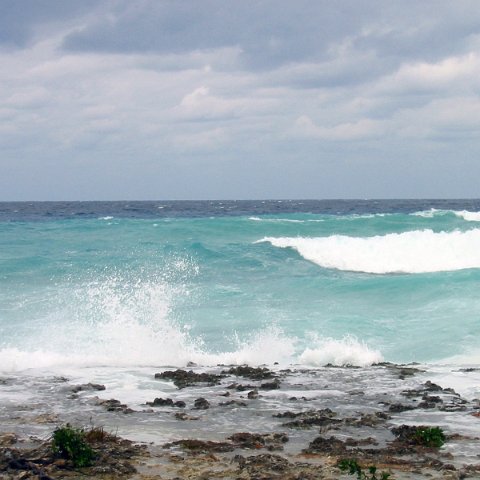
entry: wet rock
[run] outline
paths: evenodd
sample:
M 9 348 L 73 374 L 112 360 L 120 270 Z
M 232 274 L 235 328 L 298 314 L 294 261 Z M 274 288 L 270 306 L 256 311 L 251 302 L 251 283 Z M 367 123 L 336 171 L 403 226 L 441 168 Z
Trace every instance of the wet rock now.
M 84 384 L 72 386 L 71 390 L 73 393 L 77 393 L 81 391 L 102 391 L 106 390 L 106 389 L 105 385 L 100 384 L 88 383 Z
M 121 412 L 127 414 L 135 412 L 125 404 L 123 404 L 118 400 L 114 399 L 110 399 L 106 400 L 96 397 L 95 401 L 96 405 L 99 405 L 103 407 L 108 411 L 113 412 Z
M 438 396 L 433 396 L 426 394 L 422 397 L 422 400 L 433 403 L 443 403 L 443 400 Z
M 413 376 L 418 373 L 422 372 L 422 370 L 416 368 L 406 367 L 401 367 L 398 373 L 399 379 L 406 379 L 404 378 L 409 377 Z
M 260 471 L 264 474 L 269 471 L 277 473 L 278 472 L 285 472 L 291 465 L 287 459 L 278 455 L 268 454 L 259 454 L 261 455 L 256 455 L 245 457 L 241 455 L 235 455 L 232 461 L 238 463 L 241 470 L 247 470 L 250 475 L 254 475 Z
M 336 416 L 335 412 L 328 408 L 324 409 L 316 410 L 311 410 L 300 412 L 296 412 L 288 411 L 273 415 L 273 417 L 278 418 L 291 418 L 291 419 L 300 417 L 321 416 L 327 416 L 331 417 Z
M 227 389 L 234 390 L 238 390 L 236 391 L 243 392 L 249 390 L 255 390 L 257 387 L 254 385 L 247 385 L 235 383 L 233 383 L 228 386 L 227 385 Z
M 443 390 L 443 388 L 436 384 L 430 381 L 426 381 L 424 385 L 426 391 L 431 392 L 442 392 Z
M 226 442 L 222 442 L 206 441 L 191 439 L 186 439 L 167 443 L 162 448 L 167 449 L 174 447 L 179 447 L 190 452 L 195 453 L 212 453 L 229 452 L 234 450 L 234 446 L 230 443 Z
M 250 399 L 257 399 L 259 396 L 258 391 L 259 390 L 255 389 L 249 392 L 248 391 L 247 398 Z
M 51 424 L 60 422 L 59 421 L 59 417 L 55 414 L 51 414 L 46 413 L 35 416 L 33 419 L 34 422 L 38 424 L 47 424 L 51 423 Z
M 373 437 L 369 437 L 364 439 L 354 439 L 350 437 L 348 437 L 345 441 L 345 445 L 351 447 L 355 447 L 369 445 L 378 445 L 378 443 Z
M 306 453 L 316 453 L 331 454 L 340 456 L 340 455 L 344 456 L 347 450 L 346 446 L 344 442 L 332 436 L 328 438 L 318 437 L 314 439 L 304 451 Z
M 146 402 L 147 405 L 157 407 L 162 406 L 166 406 L 182 408 L 186 407 L 186 403 L 183 401 L 177 401 L 175 402 L 170 398 L 165 399 L 161 398 L 156 398 L 151 402 Z
M 356 427 L 376 427 L 380 424 L 391 418 L 389 415 L 384 412 L 376 412 L 371 414 L 363 414 L 358 417 L 354 417 L 343 419 L 342 421 L 344 425 Z
M 178 420 L 184 421 L 193 420 L 199 420 L 199 417 L 197 417 L 191 416 L 184 412 L 177 412 L 179 413 L 175 413 L 175 418 Z
M 400 413 L 405 411 L 412 410 L 416 408 L 415 406 L 397 403 L 390 405 L 388 411 L 392 413 Z
M 246 403 L 238 400 L 232 400 L 228 401 L 219 403 L 219 406 L 233 406 L 246 407 L 247 405 Z
M 247 449 L 256 449 L 265 448 L 269 450 L 283 450 L 283 444 L 288 442 L 288 436 L 283 433 L 278 433 L 260 434 L 245 432 L 239 432 L 241 433 L 236 433 L 227 438 L 238 448 Z
M 252 367 L 245 365 L 233 367 L 228 370 L 222 371 L 223 374 L 228 374 L 242 377 L 247 378 L 254 380 L 261 380 L 274 378 L 275 374 L 266 368 L 257 367 L 259 368 Z
M 357 396 L 361 396 L 365 395 L 365 392 L 362 390 L 352 390 L 346 393 L 350 394 L 348 395 Z
M 19 440 L 18 436 L 15 433 L 11 432 L 12 433 L 8 432 L 9 433 L 4 433 L 0 434 L 0 448 L 2 448 L 16 444 Z
M 196 373 L 191 370 L 189 371 L 178 369 L 174 371 L 167 371 L 160 373 L 156 373 L 154 377 L 157 379 L 173 380 L 173 383 L 180 389 L 201 384 L 206 384 L 209 386 L 213 386 L 219 384 L 224 375 L 220 375 L 207 373 Z
M 466 411 L 467 409 L 468 408 L 464 405 L 453 404 L 449 404 L 439 408 L 440 411 L 447 412 L 455 412 Z
M 261 384 L 259 388 L 263 390 L 268 390 L 279 389 L 280 387 L 280 381 L 277 379 L 275 379 L 271 382 L 266 382 Z
M 282 425 L 289 428 L 304 429 L 308 429 L 314 426 L 324 427 L 342 423 L 343 420 L 335 419 L 336 413 L 327 407 L 326 409 L 314 410 L 310 410 L 302 412 L 294 412 L 288 411 L 273 415 L 275 418 L 288 418 L 293 420 L 282 424 Z
M 197 398 L 194 402 L 194 409 L 206 409 L 210 408 L 210 404 L 205 398 L 201 397 L 199 398 Z
M 56 457 L 53 451 L 50 440 L 44 441 L 32 449 L 10 450 L 7 456 L 0 454 L 0 478 L 50 480 L 57 478 L 79 478 L 79 474 L 83 478 L 96 478 L 100 475 L 109 474 L 108 478 L 119 478 L 135 473 L 136 469 L 132 466 L 129 460 L 134 457 L 147 455 L 145 447 L 135 445 L 131 442 L 105 432 L 99 429 L 93 429 L 85 434 L 85 439 L 94 451 L 93 463 L 90 467 L 75 468 L 71 460 Z

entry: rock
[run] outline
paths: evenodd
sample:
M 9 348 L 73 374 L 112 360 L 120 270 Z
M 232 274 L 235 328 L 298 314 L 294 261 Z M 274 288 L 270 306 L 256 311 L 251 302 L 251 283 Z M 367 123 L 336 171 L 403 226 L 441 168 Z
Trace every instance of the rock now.
M 397 403 L 390 405 L 388 410 L 392 413 L 400 413 L 405 411 L 412 410 L 416 408 L 415 406 Z
M 198 384 L 205 384 L 212 386 L 219 384 L 224 375 L 220 375 L 205 373 L 197 373 L 190 371 L 178 369 L 174 371 L 167 371 L 160 373 L 156 373 L 154 377 L 157 379 L 162 379 L 173 380 L 173 383 L 180 389 L 192 386 L 196 386 Z
M 191 420 L 199 420 L 199 417 L 189 416 L 187 413 L 183 412 L 177 412 L 179 413 L 175 413 L 175 418 L 178 420 L 184 421 Z
M 293 420 L 282 424 L 282 425 L 289 428 L 302 429 L 308 429 L 314 426 L 327 427 L 340 424 L 344 421 L 343 420 L 335 419 L 336 413 L 327 407 L 326 409 L 316 410 L 310 410 L 302 412 L 293 412 L 289 411 L 277 414 L 272 416 L 279 418 L 288 418 Z
M 231 401 L 223 402 L 219 403 L 219 406 L 230 406 L 234 405 L 235 406 L 246 407 L 247 405 L 246 403 L 238 400 L 229 400 Z
M 266 454 L 247 456 L 246 458 L 241 455 L 235 455 L 232 461 L 238 463 L 241 470 L 247 470 L 251 476 L 251 478 L 258 478 L 256 475 L 260 469 L 264 475 L 259 478 L 268 478 L 264 473 L 265 471 L 280 472 L 285 472 L 291 464 L 287 459 L 278 455 Z
M 247 397 L 249 399 L 257 399 L 259 395 L 257 389 L 251 390 L 253 391 L 248 392 Z
M 443 391 L 443 388 L 436 384 L 431 382 L 432 381 L 426 381 L 424 385 L 426 391 L 431 392 L 439 392 Z
M 125 404 L 122 404 L 119 400 L 113 399 L 106 400 L 97 398 L 96 396 L 96 404 L 104 407 L 108 411 L 112 412 L 116 411 L 117 412 L 121 412 L 126 414 L 135 412 Z
M 261 384 L 259 388 L 264 390 L 268 390 L 279 389 L 280 387 L 280 381 L 277 379 L 276 379 L 271 382 L 266 382 Z
M 269 450 L 283 450 L 283 444 L 289 441 L 287 434 L 279 433 L 260 434 L 245 432 L 239 432 L 241 433 L 236 433 L 227 438 L 238 448 L 247 449 L 258 449 L 265 448 Z
M 229 452 L 234 450 L 234 446 L 231 444 L 226 442 L 222 442 L 206 441 L 190 439 L 186 439 L 167 443 L 162 447 L 166 449 L 174 447 L 179 447 L 190 452 L 195 453 L 201 453 L 224 452 Z
M 262 380 L 267 379 L 274 378 L 274 374 L 266 368 L 256 368 L 245 365 L 233 367 L 228 370 L 222 371 L 223 374 L 228 374 L 242 377 L 247 378 L 254 380 Z
M 183 401 L 177 401 L 175 402 L 170 398 L 165 399 L 161 398 L 156 398 L 151 402 L 146 402 L 147 405 L 156 407 L 159 406 L 166 406 L 182 408 L 186 407 L 186 403 Z
M 101 384 L 87 383 L 88 384 L 84 384 L 72 386 L 71 390 L 73 393 L 77 393 L 81 391 L 101 391 L 106 390 L 105 386 Z
M 197 398 L 194 402 L 194 409 L 208 409 L 210 406 L 210 404 L 205 398 L 201 397 L 199 398 Z
M 314 439 L 304 451 L 306 453 L 321 453 L 332 454 L 340 456 L 345 454 L 347 450 L 345 443 L 338 439 L 333 436 L 329 438 L 318 437 Z
M 0 447 L 10 446 L 13 445 L 19 441 L 18 437 L 15 433 L 11 432 L 12 433 L 8 432 L 9 433 L 4 433 L 0 434 Z

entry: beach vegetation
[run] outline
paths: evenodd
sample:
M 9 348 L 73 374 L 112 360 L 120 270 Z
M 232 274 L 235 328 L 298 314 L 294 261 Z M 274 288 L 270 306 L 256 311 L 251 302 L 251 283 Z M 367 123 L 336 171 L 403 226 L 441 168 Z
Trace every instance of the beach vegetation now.
M 59 455 L 64 458 L 69 460 L 73 463 L 74 467 L 87 467 L 91 465 L 94 458 L 94 452 L 87 442 L 85 431 L 80 428 L 74 428 L 69 424 L 58 428 L 52 433 L 52 449 L 55 455 Z
M 377 468 L 374 464 L 366 468 L 366 472 L 355 459 L 341 459 L 338 464 L 339 469 L 351 475 L 356 475 L 357 480 L 387 480 L 392 476 L 386 472 L 377 472 Z
M 440 427 L 418 427 L 414 433 L 413 438 L 417 444 L 426 446 L 431 447 L 440 448 L 444 444 L 446 439 L 445 435 L 443 431 Z

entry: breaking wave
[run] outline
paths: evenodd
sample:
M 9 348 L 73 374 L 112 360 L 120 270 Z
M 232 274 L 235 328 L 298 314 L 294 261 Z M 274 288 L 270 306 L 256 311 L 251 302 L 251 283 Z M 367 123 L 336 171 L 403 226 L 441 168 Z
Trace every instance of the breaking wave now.
M 326 237 L 309 238 L 301 237 L 266 237 L 258 242 L 268 242 L 278 248 L 291 248 L 297 251 L 302 257 L 323 267 L 341 270 L 379 274 L 398 273 L 420 273 L 450 271 L 473 268 L 480 268 L 480 229 L 473 229 L 465 232 L 456 231 L 450 232 L 434 232 L 430 230 L 420 230 L 401 233 L 394 233 L 369 237 L 353 237 L 341 235 L 334 235 Z

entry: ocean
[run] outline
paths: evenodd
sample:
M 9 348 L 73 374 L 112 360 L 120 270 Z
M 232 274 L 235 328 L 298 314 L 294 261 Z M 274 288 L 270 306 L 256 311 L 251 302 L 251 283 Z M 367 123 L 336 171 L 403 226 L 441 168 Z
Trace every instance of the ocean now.
M 221 364 L 249 364 L 310 369 L 327 365 L 368 367 L 379 362 L 418 363 L 470 398 L 480 395 L 480 374 L 458 374 L 460 366 L 480 364 L 480 200 L 272 200 L 266 201 L 44 202 L 0 203 L 0 374 L 19 380 L 8 401 L 31 394 L 31 385 L 60 374 L 82 381 L 94 379 L 108 385 L 115 398 L 139 404 L 152 397 L 152 382 L 145 373 L 161 367 L 214 366 Z

